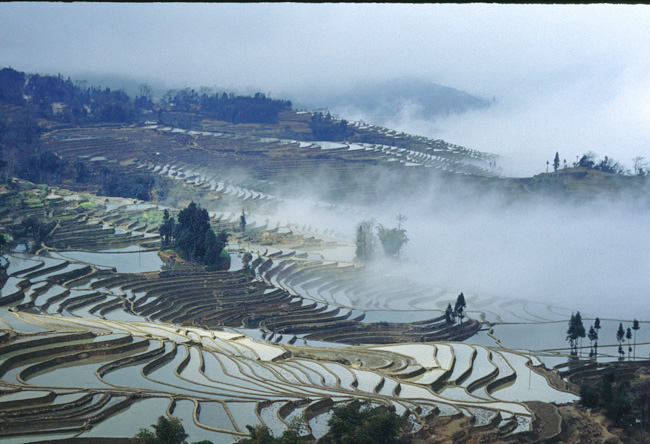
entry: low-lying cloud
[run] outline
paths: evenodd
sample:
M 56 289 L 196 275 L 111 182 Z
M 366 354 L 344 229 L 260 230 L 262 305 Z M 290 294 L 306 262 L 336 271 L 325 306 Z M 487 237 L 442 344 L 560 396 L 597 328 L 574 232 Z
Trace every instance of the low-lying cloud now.
M 386 172 L 384 183 L 373 183 L 377 187 L 393 191 L 373 203 L 354 201 L 345 201 L 345 207 L 355 209 L 347 212 L 315 211 L 304 206 L 282 207 L 279 212 L 283 217 L 297 223 L 306 223 L 321 230 L 328 229 L 343 232 L 349 240 L 354 238 L 356 226 L 362 220 L 371 218 L 389 228 L 397 227 L 397 214 L 404 214 L 407 218 L 403 225 L 409 239 L 398 262 L 391 262 L 390 269 L 408 279 L 435 289 L 442 288 L 487 298 L 495 296 L 508 299 L 520 299 L 554 305 L 606 318 L 642 318 L 647 306 L 646 292 L 650 285 L 649 262 L 650 240 L 646 232 L 650 222 L 650 209 L 647 202 L 619 196 L 616 200 L 599 196 L 588 202 L 563 201 L 556 198 L 535 196 L 514 201 L 497 192 L 433 180 L 415 189 L 401 189 L 397 178 Z M 307 200 L 318 199 L 318 190 L 327 189 L 328 183 L 320 181 L 300 185 L 301 193 Z

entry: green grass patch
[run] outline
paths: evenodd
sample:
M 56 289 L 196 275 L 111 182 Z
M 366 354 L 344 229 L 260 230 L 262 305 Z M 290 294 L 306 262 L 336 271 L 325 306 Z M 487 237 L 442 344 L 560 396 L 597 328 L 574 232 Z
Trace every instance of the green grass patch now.
M 137 215 L 134 219 L 141 223 L 145 223 L 150 226 L 156 226 L 162 224 L 163 212 L 162 210 L 150 210 Z
M 83 208 L 86 209 L 86 210 L 95 208 L 98 204 L 96 202 L 92 201 L 86 201 L 88 202 L 83 202 L 79 205 Z

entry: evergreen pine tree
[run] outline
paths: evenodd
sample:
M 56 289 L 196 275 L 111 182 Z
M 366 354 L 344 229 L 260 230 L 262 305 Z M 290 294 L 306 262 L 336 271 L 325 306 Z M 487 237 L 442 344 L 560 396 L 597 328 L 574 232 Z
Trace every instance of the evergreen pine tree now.
M 628 341 L 628 359 L 630 359 L 632 350 L 632 348 L 630 344 L 630 340 L 632 339 L 632 333 L 631 328 L 628 327 L 626 333 L 626 338 Z
M 634 331 L 634 352 L 633 356 L 635 360 L 636 358 L 636 334 L 637 332 L 640 328 L 639 321 L 636 319 L 634 319 L 632 328 Z
M 463 312 L 467 305 L 465 299 L 464 294 L 461 292 L 458 296 L 455 306 L 455 311 L 456 315 L 460 320 L 461 324 L 462 322 L 463 316 L 464 318 Z
M 622 323 L 620 323 L 616 334 L 616 338 L 619 343 L 619 350 L 623 349 L 621 347 L 623 340 L 624 342 L 625 335 L 625 331 L 622 325 Z
M 445 314 L 445 319 L 447 323 L 452 323 L 452 318 L 454 313 L 450 303 L 449 303 L 446 309 Z
M 243 209 L 242 208 L 242 213 L 240 217 L 240 223 L 241 231 L 244 232 L 245 232 L 245 228 L 247 223 L 245 213 Z
M 576 328 L 575 315 L 576 314 L 572 313 L 569 323 L 566 340 L 570 343 L 571 354 L 573 355 L 574 353 L 574 344 L 577 339 Z
M 578 310 L 575 317 L 575 321 L 576 327 L 575 325 L 576 333 L 576 339 L 581 339 L 586 337 L 586 331 L 584 325 L 582 321 L 581 315 L 579 311 Z M 576 355 L 577 353 L 577 344 L 578 346 L 577 341 L 576 344 Z
M 592 325 L 589 330 L 588 334 L 588 338 L 590 341 L 590 346 L 592 349 L 590 355 L 596 356 L 597 350 L 597 344 L 598 334 L 596 330 L 593 325 Z M 594 351 L 593 344 L 595 344 L 595 349 Z

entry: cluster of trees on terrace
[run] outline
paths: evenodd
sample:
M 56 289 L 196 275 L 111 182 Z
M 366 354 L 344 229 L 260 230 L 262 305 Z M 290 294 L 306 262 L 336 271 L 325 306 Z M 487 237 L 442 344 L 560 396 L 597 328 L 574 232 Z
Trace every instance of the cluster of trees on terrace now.
M 633 170 L 626 169 L 620 162 L 606 156 L 598 161 L 597 153 L 590 151 L 581 156 L 577 156 L 575 162 L 571 165 L 575 168 L 585 168 L 592 169 L 608 173 L 624 175 L 645 176 L 649 175 L 648 163 L 643 156 L 638 156 L 632 159 L 633 165 Z M 556 172 L 561 168 L 559 152 L 556 152 L 552 165 L 553 171 Z M 563 169 L 567 170 L 568 164 L 565 158 L 563 161 Z M 547 173 L 551 164 L 547 160 Z
M 619 360 L 623 360 L 625 357 L 625 351 L 623 346 L 626 339 L 628 343 L 627 349 L 628 353 L 628 359 L 632 358 L 633 353 L 633 359 L 636 359 L 636 336 L 637 332 L 640 328 L 639 320 L 633 319 L 632 326 L 625 329 L 623 326 L 622 321 L 619 325 L 616 335 L 617 342 L 619 343 L 618 351 L 619 355 Z M 634 337 L 634 344 L 633 346 L 629 343 Z
M 581 339 L 587 337 L 590 342 L 590 358 L 597 358 L 598 354 L 598 348 L 599 332 L 602 327 L 599 317 L 596 317 L 594 322 L 587 331 L 582 320 L 581 314 L 578 310 L 576 313 L 572 313 L 569 323 L 566 340 L 570 343 L 571 355 L 578 355 L 578 344 Z M 625 329 L 620 321 L 616 334 L 616 339 L 619 344 L 618 350 L 619 360 L 625 360 L 625 351 L 623 345 L 627 339 L 628 359 L 631 359 L 633 353 L 633 359 L 636 359 L 636 333 L 640 328 L 640 324 L 638 320 L 634 319 L 631 326 Z M 634 344 L 629 343 L 634 339 Z
M 153 431 L 143 428 L 133 437 L 140 444 L 185 444 L 186 440 L 189 436 L 185 431 L 180 419 L 175 417 L 169 418 L 163 416 L 159 416 L 156 424 L 152 424 Z M 213 444 L 212 441 L 206 440 L 200 441 L 191 444 Z
M 328 433 L 319 442 L 326 444 L 393 444 L 411 442 L 402 432 L 402 428 L 405 424 L 404 418 L 396 414 L 394 410 L 381 406 L 372 406 L 367 400 L 359 406 L 352 402 L 334 407 L 332 411 L 332 415 L 328 421 Z M 183 444 L 188 436 L 185 432 L 180 419 L 160 416 L 156 424 L 152 425 L 154 432 L 143 428 L 134 437 L 139 444 Z M 305 442 L 301 436 L 303 425 L 301 421 L 291 423 L 289 428 L 277 437 L 264 425 L 253 426 L 247 425 L 250 437 L 239 440 L 238 444 L 299 444 Z M 212 441 L 204 440 L 192 444 L 208 444 Z
M 401 224 L 406 218 L 402 215 L 398 215 L 399 224 L 397 228 L 387 228 L 380 224 L 375 224 L 374 220 L 368 220 L 360 222 L 357 226 L 356 241 L 356 260 L 366 263 L 371 261 L 376 257 L 377 245 L 377 240 L 379 240 L 385 255 L 392 258 L 398 258 L 401 250 L 408 241 L 405 229 L 401 228 Z
M 164 211 L 162 224 L 158 227 L 161 240 L 161 249 L 174 249 L 183 259 L 218 268 L 226 268 L 230 261 L 226 248 L 228 233 L 222 230 L 216 235 L 210 224 L 208 212 L 192 201 L 186 208 L 180 211 L 176 221 L 166 208 Z
M 637 373 L 633 375 L 622 367 L 613 365 L 600 372 L 597 378 L 587 377 L 587 381 L 581 384 L 579 390 L 581 404 L 586 407 L 594 409 L 599 409 L 617 426 L 623 426 L 628 430 L 627 434 L 632 435 L 633 429 L 640 428 L 646 432 L 650 431 L 650 380 Z M 638 440 L 634 439 L 628 442 L 647 442 L 647 438 Z
M 338 120 L 332 117 L 329 112 L 325 115 L 321 112 L 317 112 L 312 114 L 311 120 L 309 124 L 313 136 L 315 140 L 328 141 L 341 141 L 346 140 L 351 133 L 348 128 L 348 122 L 345 120 Z
M 448 324 L 457 323 L 462 323 L 462 321 L 465 316 L 464 311 L 467 305 L 463 291 L 458 296 L 453 309 L 450 302 L 445 311 L 445 319 Z
M 251 96 L 236 95 L 232 93 L 221 93 L 209 94 L 209 89 L 203 88 L 199 94 L 194 89 L 187 88 L 178 90 L 170 90 L 162 97 L 160 110 L 171 110 L 187 112 L 195 112 L 214 119 L 226 121 L 234 124 L 243 123 L 276 123 L 279 112 L 292 109 L 292 102 L 288 100 L 275 99 L 268 97 L 264 94 L 259 92 Z

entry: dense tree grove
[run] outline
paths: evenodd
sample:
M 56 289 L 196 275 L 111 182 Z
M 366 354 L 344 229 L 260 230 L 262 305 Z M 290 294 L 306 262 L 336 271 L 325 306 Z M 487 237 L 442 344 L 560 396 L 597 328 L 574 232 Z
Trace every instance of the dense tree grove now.
M 130 123 L 138 119 L 140 110 L 153 109 L 154 103 L 151 94 L 151 89 L 146 85 L 141 85 L 139 95 L 132 99 L 124 91 L 81 86 L 86 82 L 73 83 L 71 79 L 59 76 L 32 74 L 26 74 L 10 68 L 3 68 L 0 72 L 0 102 L 15 105 L 29 105 L 35 110 L 38 117 L 65 122 L 100 121 Z M 205 92 L 201 94 L 190 88 L 168 91 L 161 101 L 159 111 L 199 112 L 208 117 L 233 123 L 276 123 L 278 112 L 292 108 L 292 101 L 273 99 L 259 92 L 251 96 L 222 93 L 210 95 Z
M 328 141 L 337 141 L 346 140 L 349 134 L 348 128 L 348 124 L 346 120 L 341 120 L 339 121 L 333 118 L 329 112 L 325 115 L 321 112 L 313 114 L 309 125 L 312 131 L 313 137 L 315 140 Z
M 189 435 L 185 431 L 180 419 L 175 417 L 169 418 L 160 415 L 156 424 L 152 424 L 153 432 L 147 429 L 141 429 L 134 437 L 138 444 L 184 444 Z M 202 440 L 191 444 L 214 444 L 210 440 Z
M 161 103 L 161 110 L 168 111 L 195 112 L 217 120 L 222 120 L 236 124 L 241 123 L 277 123 L 277 116 L 280 111 L 292 109 L 291 101 L 270 98 L 259 92 L 251 96 L 242 96 L 224 92 L 211 95 L 204 91 L 198 94 L 194 89 L 186 88 L 178 90 L 170 90 L 163 97 Z M 164 112 L 160 115 L 164 119 Z
M 291 427 L 284 431 L 282 435 L 276 438 L 268 428 L 268 427 L 262 425 L 258 425 L 254 427 L 247 425 L 246 427 L 250 435 L 249 437 L 238 441 L 238 444 L 299 444 L 303 442 L 298 430 L 294 427 Z
M 109 88 L 102 88 L 92 87 L 86 88 L 74 84 L 70 78 L 65 79 L 61 76 L 41 75 L 37 74 L 31 75 L 20 74 L 27 80 L 22 85 L 12 84 L 11 96 L 16 96 L 20 93 L 24 100 L 22 104 L 28 104 L 36 110 L 39 117 L 64 122 L 98 121 L 121 122 L 127 123 L 135 121 L 136 116 L 135 106 L 126 93 L 120 90 L 113 91 Z M 3 71 L 12 69 L 7 67 Z
M 629 396 L 630 386 L 629 382 L 623 381 L 616 383 L 614 370 L 610 369 L 604 373 L 600 382 L 596 384 L 583 384 L 580 388 L 580 398 L 583 405 L 590 408 L 599 407 L 604 408 L 606 416 L 617 424 L 620 423 L 625 415 L 630 412 L 632 407 Z
M 371 406 L 369 402 L 363 402 L 360 406 L 356 403 L 352 402 L 332 408 L 332 417 L 328 420 L 329 431 L 321 441 L 325 444 L 397 444 L 400 440 L 404 419 L 395 413 L 393 409 L 382 406 Z M 180 419 L 160 416 L 156 424 L 152 424 L 153 430 L 141 429 L 134 437 L 139 444 L 184 444 L 188 436 L 185 432 Z M 238 444 L 299 444 L 303 442 L 300 424 L 293 424 L 277 438 L 265 425 L 246 426 L 249 433 L 249 437 L 239 440 Z M 207 444 L 211 441 L 200 441 L 192 444 Z
M 327 444 L 392 444 L 397 442 L 404 420 L 393 411 L 381 406 L 371 407 L 370 403 L 366 402 L 359 408 L 352 403 L 345 404 L 333 408 L 331 417 L 328 422 L 329 432 L 324 439 Z
M 277 122 L 277 116 L 280 111 L 291 109 L 293 104 L 289 101 L 272 99 L 267 97 L 261 93 L 256 93 L 253 97 L 222 93 L 211 96 L 205 95 L 201 97 L 201 111 L 207 115 L 213 118 L 230 122 L 235 124 L 240 123 L 273 123 Z
M 25 83 L 25 74 L 10 68 L 3 68 L 0 72 L 0 102 L 2 102 L 14 105 L 21 105 L 25 103 L 22 91 Z
M 99 179 L 100 189 L 99 193 L 108 196 L 134 198 L 147 201 L 151 200 L 153 191 L 157 186 L 159 178 L 151 174 L 146 173 L 125 175 L 118 171 L 104 167 L 100 169 Z M 82 166 L 81 169 L 86 168 Z
M 177 223 L 166 209 L 159 230 L 162 241 L 162 248 L 172 248 L 178 252 L 182 258 L 210 266 L 222 267 L 230 261 L 225 248 L 228 236 L 226 232 L 222 230 L 217 236 L 210 226 L 208 212 L 192 201 L 189 205 L 178 214 Z
M 406 441 L 400 438 L 404 419 L 395 413 L 393 409 L 382 406 L 372 406 L 366 400 L 359 407 L 358 403 L 352 402 L 334 407 L 332 411 L 332 415 L 328 422 L 329 431 L 319 442 L 326 444 L 395 444 Z M 248 438 L 240 440 L 238 444 L 298 444 L 303 442 L 300 433 L 300 425 L 293 424 L 280 436 L 276 437 L 266 426 L 260 425 L 254 427 L 246 426 L 250 434 Z
M 0 113 L 0 169 L 2 182 L 6 182 L 7 178 L 12 175 L 21 173 L 30 166 L 34 164 L 34 156 L 38 155 L 40 144 L 39 138 L 41 131 L 36 119 L 37 117 L 33 109 L 29 108 L 23 108 L 17 111 L 4 113 Z M 38 172 L 34 172 L 33 175 L 38 175 Z
M 597 156 L 594 152 L 590 151 L 582 155 L 578 161 L 574 163 L 574 167 L 582 167 L 615 174 L 627 174 L 627 170 L 618 162 L 606 156 L 598 162 L 597 160 Z

